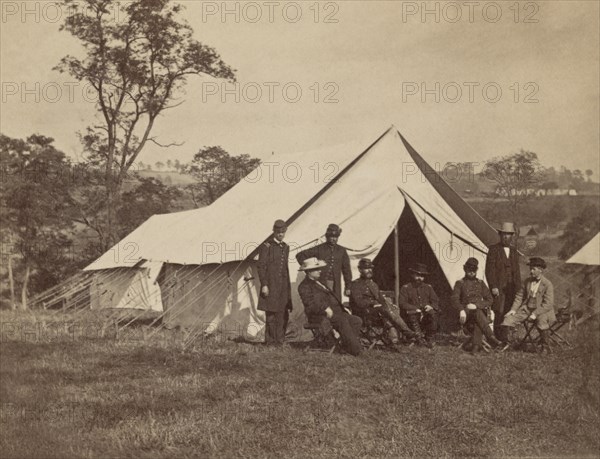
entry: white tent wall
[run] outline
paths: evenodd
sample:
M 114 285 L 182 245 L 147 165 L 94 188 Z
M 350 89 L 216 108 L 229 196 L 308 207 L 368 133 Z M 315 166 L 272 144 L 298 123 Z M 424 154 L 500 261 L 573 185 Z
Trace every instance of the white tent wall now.
M 136 309 L 149 311 L 162 312 L 163 308 L 159 285 L 155 281 L 161 266 L 155 266 L 140 268 L 117 268 L 98 271 L 95 275 L 90 286 L 90 308 L 95 310 L 112 308 L 125 309 Z
M 163 321 L 167 328 L 179 327 L 186 329 L 200 338 L 204 336 L 231 338 L 241 337 L 249 341 L 262 341 L 264 337 L 264 313 L 256 309 L 258 301 L 258 290 L 255 280 L 258 276 L 253 262 L 243 261 L 226 263 L 220 265 L 212 264 L 200 266 L 166 264 L 158 280 L 161 285 L 162 299 L 165 310 Z

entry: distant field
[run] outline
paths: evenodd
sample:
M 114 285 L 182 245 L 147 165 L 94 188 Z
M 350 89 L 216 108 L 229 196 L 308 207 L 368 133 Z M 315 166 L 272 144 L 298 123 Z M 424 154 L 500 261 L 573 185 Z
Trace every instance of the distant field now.
M 144 170 L 135 172 L 142 177 L 153 177 L 160 180 L 164 183 L 168 185 L 175 186 L 183 186 L 191 184 L 196 183 L 196 182 L 191 176 L 174 171 L 152 171 Z
M 597 457 L 600 446 L 597 427 L 600 420 L 597 322 L 595 334 L 581 329 L 567 333 L 580 347 L 543 356 L 518 352 L 474 356 L 458 350 L 450 337 L 431 351 L 424 348 L 403 348 L 401 353 L 370 351 L 357 358 L 338 354 L 306 353 L 300 346 L 277 349 L 210 338 L 184 350 L 175 337 L 159 342 L 109 338 L 44 341 L 33 332 L 28 339 L 4 340 L 0 347 L 0 450 L 3 458 L 57 458 L 292 457 L 487 457 L 492 456 Z M 2 313 L 3 334 L 20 319 L 18 315 Z

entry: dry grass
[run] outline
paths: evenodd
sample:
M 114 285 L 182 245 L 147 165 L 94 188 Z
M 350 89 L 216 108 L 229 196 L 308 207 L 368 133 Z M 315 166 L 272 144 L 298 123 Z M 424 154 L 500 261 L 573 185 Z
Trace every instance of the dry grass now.
M 3 458 L 22 457 L 151 457 L 378 457 L 597 456 L 600 446 L 598 435 L 598 329 L 586 330 L 585 346 L 544 356 L 515 352 L 490 355 L 471 356 L 450 345 L 440 345 L 432 351 L 422 348 L 405 348 L 401 354 L 373 350 L 358 358 L 336 354 L 308 353 L 293 347 L 276 349 L 216 339 L 197 343 L 193 348 L 183 349 L 176 336 L 157 340 L 116 339 L 112 337 L 45 340 L 30 334 L 28 342 L 6 327 L 7 315 L 2 313 L 3 333 L 0 370 L 0 450 Z M 14 323 L 16 316 L 7 316 Z

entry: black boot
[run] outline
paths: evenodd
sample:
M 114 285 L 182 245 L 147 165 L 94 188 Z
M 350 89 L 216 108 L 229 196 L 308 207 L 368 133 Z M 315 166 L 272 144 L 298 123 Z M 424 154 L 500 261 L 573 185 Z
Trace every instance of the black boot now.
M 542 347 L 541 348 L 541 353 L 545 353 L 549 354 L 553 353 L 549 343 L 549 330 L 540 330 L 540 342 Z

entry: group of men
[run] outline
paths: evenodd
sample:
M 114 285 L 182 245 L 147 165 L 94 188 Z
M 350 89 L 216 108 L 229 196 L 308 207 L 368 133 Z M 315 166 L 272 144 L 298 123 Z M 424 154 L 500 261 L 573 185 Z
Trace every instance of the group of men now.
M 351 355 L 359 355 L 362 349 L 360 339 L 361 329 L 365 321 L 378 320 L 389 332 L 388 336 L 392 347 L 397 348 L 401 337 L 405 341 L 433 348 L 440 310 L 439 299 L 431 285 L 424 281 L 429 272 L 426 265 L 418 263 L 411 267 L 412 281 L 401 287 L 397 306 L 381 292 L 373 277 L 374 263 L 368 258 L 360 259 L 358 266 L 360 277 L 353 281 L 348 252 L 338 242 L 342 229 L 335 223 L 327 227 L 324 243 L 299 252 L 296 258 L 305 277 L 297 287 L 308 322 L 330 345 L 338 343 L 334 330 L 339 337 L 344 350 Z M 451 297 L 452 306 L 458 311 L 459 320 L 472 335 L 470 352 L 478 352 L 482 347 L 483 335 L 492 348 L 503 349 L 512 341 L 514 326 L 527 320 L 534 321 L 540 332 L 542 349 L 548 351 L 548 329 L 555 320 L 552 283 L 542 274 L 547 264 L 540 258 L 529 259 L 530 276 L 522 286 L 518 252 L 512 243 L 515 231 L 512 223 L 504 223 L 498 230 L 500 242 L 489 248 L 485 269 L 489 289 L 483 280 L 477 278 L 478 260 L 470 257 L 463 267 L 466 276 L 455 284 Z M 257 266 L 261 286 L 258 309 L 266 312 L 265 344 L 280 345 L 284 343 L 289 314 L 292 309 L 291 288 L 288 263 L 289 247 L 284 241 L 287 225 L 282 219 L 274 223 L 272 237 L 260 246 Z M 342 301 L 342 290 L 350 299 L 349 310 Z

